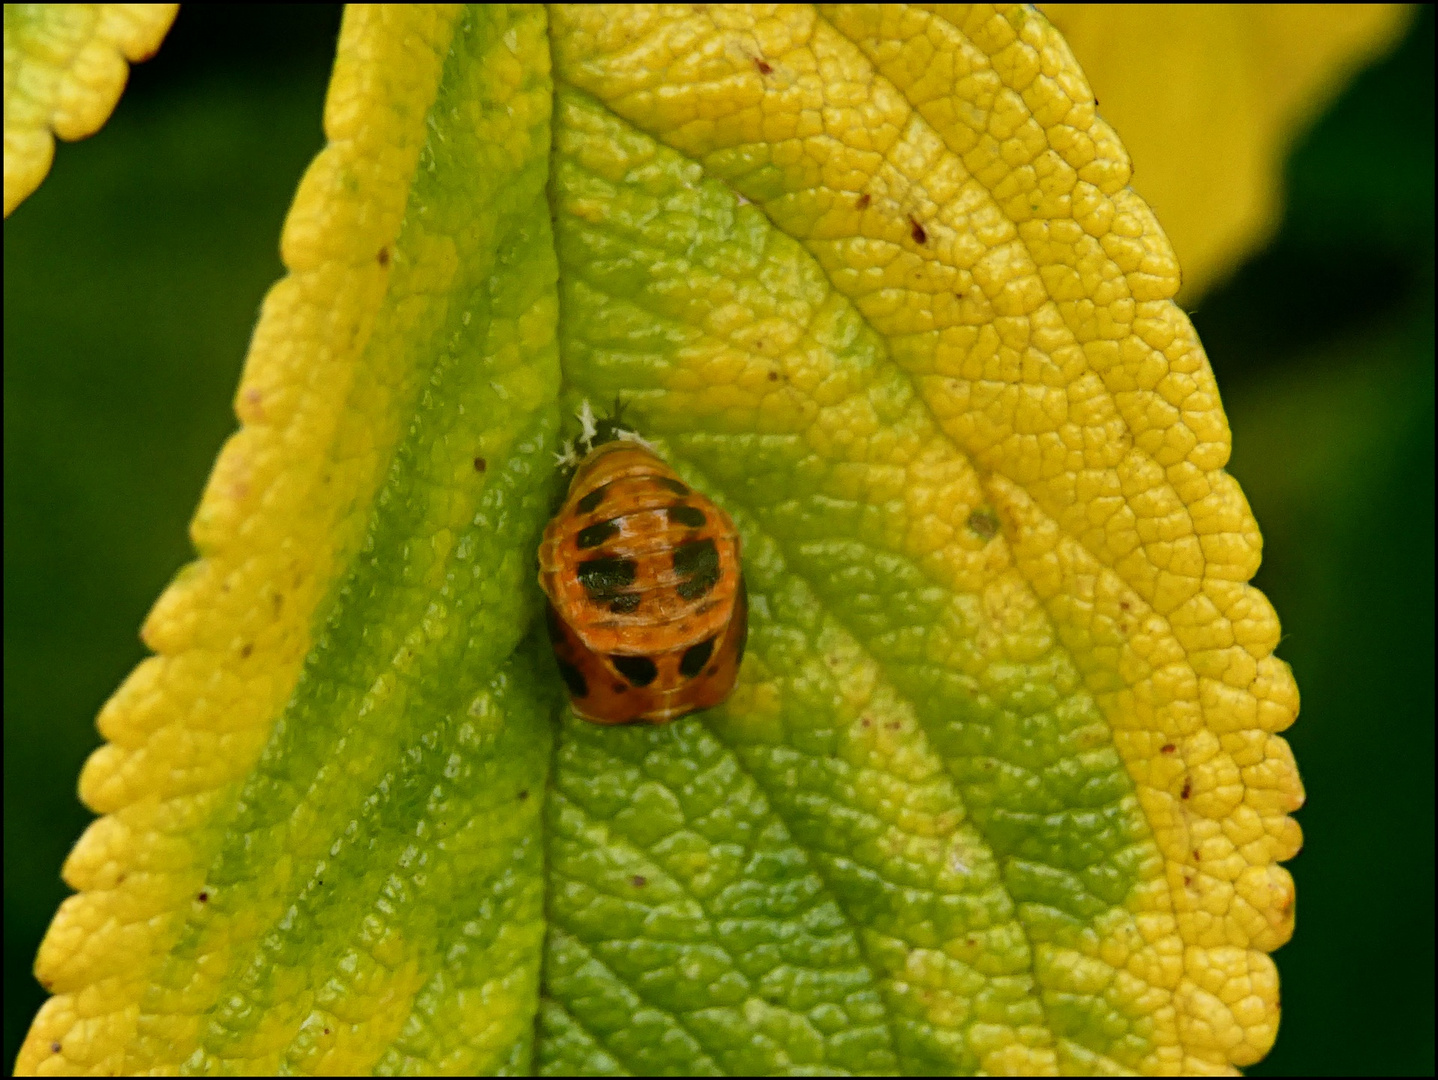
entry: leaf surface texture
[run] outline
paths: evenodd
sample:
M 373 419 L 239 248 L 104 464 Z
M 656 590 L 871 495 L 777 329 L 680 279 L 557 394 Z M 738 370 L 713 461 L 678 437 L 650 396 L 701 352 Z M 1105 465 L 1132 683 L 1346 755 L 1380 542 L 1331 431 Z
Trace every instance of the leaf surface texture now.
M 1225 472 L 1229 434 L 1205 355 L 1174 296 L 1179 268 L 1062 38 L 1032 9 L 575 7 L 506 9 L 351 8 L 325 114 L 329 144 L 304 179 L 282 241 L 289 274 L 267 298 L 236 402 L 244 426 L 223 451 L 193 526 L 200 557 L 160 599 L 144 630 L 153 651 L 100 716 L 108 742 L 86 766 L 82 794 L 100 814 L 65 867 L 72 887 L 37 964 L 52 993 L 20 1058 L 22 1070 L 1073 1073 L 1221 1071 L 1262 1057 L 1278 1023 L 1273 950 L 1290 932 L 1299 781 L 1281 731 L 1298 708 L 1271 607 L 1249 584 L 1262 544 L 1242 493 Z M 660 728 L 600 729 L 570 717 L 541 632 L 533 551 L 564 484 L 553 457 L 581 402 L 616 398 L 679 472 L 731 512 L 743 536 L 752 630 L 738 689 L 725 707 Z

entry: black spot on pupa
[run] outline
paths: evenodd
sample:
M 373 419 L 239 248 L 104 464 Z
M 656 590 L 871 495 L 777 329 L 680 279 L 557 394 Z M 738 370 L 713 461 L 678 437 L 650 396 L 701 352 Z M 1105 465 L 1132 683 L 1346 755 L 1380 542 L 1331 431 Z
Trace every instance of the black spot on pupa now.
M 677 494 L 683 496 L 690 494 L 690 488 L 681 482 L 667 477 L 655 477 L 656 481 L 663 486 Z
M 608 484 L 603 484 L 581 497 L 576 504 L 578 511 L 586 513 L 593 511 L 603 500 L 607 492 Z
M 771 370 L 768 374 L 769 381 L 778 381 L 779 375 L 777 371 L 773 371 Z
M 243 659 L 247 659 L 253 652 L 253 643 L 246 643 L 240 650 L 240 657 Z
M 582 549 L 587 549 L 597 547 L 620 533 L 620 527 L 617 521 L 613 519 L 608 519 L 591 525 L 579 531 L 576 538 L 578 547 Z
M 675 549 L 673 560 L 674 569 L 683 579 L 676 588 L 676 592 L 685 600 L 694 600 L 711 591 L 719 579 L 719 560 L 716 546 L 711 537 L 678 545 Z
M 209 898 L 209 894 L 207 890 L 201 890 L 197 896 L 197 900 L 201 903 L 206 903 Z
M 681 598 L 687 601 L 697 600 L 712 590 L 717 582 L 719 574 L 717 569 L 693 577 L 680 582 L 676 587 L 676 591 Z
M 529 796 L 529 792 L 526 790 L 522 790 L 518 792 L 517 797 L 519 801 L 525 801 Z
M 377 259 L 379 266 L 384 267 L 388 267 L 390 260 L 390 252 L 388 247 L 381 247 L 378 252 Z
M 718 568 L 718 555 L 717 548 L 712 537 L 679 544 L 674 550 L 673 563 L 676 572 L 684 576 L 688 576 Z
M 485 458 L 481 457 L 475 457 L 473 460 L 473 466 L 475 471 L 481 473 L 485 472 L 487 468 L 487 462 Z
M 624 593 L 616 596 L 608 603 L 608 611 L 617 614 L 628 614 L 634 612 L 639 606 L 641 602 L 641 597 L 639 593 Z
M 689 505 L 680 503 L 667 508 L 666 515 L 670 522 L 693 528 L 703 527 L 707 519 L 702 510 Z
M 678 671 L 684 678 L 693 678 L 700 673 L 709 659 L 713 651 L 715 638 L 710 638 L 692 646 L 685 651 L 680 661 Z
M 591 600 L 595 602 L 606 602 L 614 598 L 622 588 L 633 583 L 636 571 L 635 560 L 619 557 L 602 557 L 584 561 L 579 564 L 577 574 L 580 582 Z
M 908 220 L 911 227 L 910 231 L 912 239 L 917 243 L 921 245 L 926 244 L 927 240 L 927 232 L 919 222 L 910 214 Z
M 641 688 L 650 684 L 657 677 L 658 671 L 654 662 L 647 657 L 639 656 L 612 655 L 608 658 L 615 668 L 631 685 Z
M 556 657 L 558 668 L 571 696 L 577 698 L 587 697 L 588 691 L 587 683 L 581 671 L 566 660 Z
M 50 1045 L 51 1052 L 58 1054 L 61 1050 L 61 1044 L 57 1041 L 52 1041 Z

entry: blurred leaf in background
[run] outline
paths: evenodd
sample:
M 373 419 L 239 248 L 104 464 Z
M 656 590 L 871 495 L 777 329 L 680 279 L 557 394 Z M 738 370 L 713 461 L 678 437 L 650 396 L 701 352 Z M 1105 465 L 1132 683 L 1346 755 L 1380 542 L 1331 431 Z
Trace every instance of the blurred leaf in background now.
M 1264 564 L 1255 579 L 1281 614 L 1285 636 L 1277 652 L 1292 664 L 1303 696 L 1299 720 L 1288 733 L 1309 794 L 1302 814 L 1306 851 L 1291 864 L 1299 897 L 1294 941 L 1275 955 L 1283 982 L 1284 1019 L 1274 1051 L 1251 1072 L 1264 1075 L 1431 1074 L 1434 1068 L 1433 928 L 1434 810 L 1434 188 L 1433 7 L 1423 7 L 1398 51 L 1361 75 L 1299 145 L 1288 163 L 1287 218 L 1273 243 L 1192 313 L 1220 385 L 1235 437 L 1230 470 L 1241 482 L 1265 534 Z
M 65 892 L 58 867 L 90 816 L 74 797 L 80 764 L 97 743 L 96 709 L 143 654 L 136 631 L 161 587 L 190 554 L 185 528 L 215 453 L 235 424 L 229 404 L 260 296 L 281 271 L 276 243 L 299 174 L 322 144 L 320 109 L 339 21 L 338 8 L 274 7 L 261 20 L 239 9 L 185 7 L 156 60 L 136 68 L 116 115 L 97 138 L 58 150 L 51 178 L 8 220 L 5 235 L 5 1061 L 10 1062 L 43 995 L 29 972 L 41 934 Z M 1433 1071 L 1433 9 L 1424 7 L 1399 50 L 1360 77 L 1297 148 L 1288 168 L 1287 214 L 1276 240 L 1192 314 L 1218 376 L 1234 432 L 1233 466 L 1266 533 L 1265 563 L 1257 580 L 1285 620 L 1281 655 L 1293 664 L 1305 699 L 1300 721 L 1289 733 L 1309 791 L 1306 853 L 1290 865 L 1299 883 L 1299 934 L 1278 954 L 1286 1011 L 1277 1046 L 1256 1073 L 1425 1073 Z
M 56 137 L 73 141 L 93 135 L 109 117 L 126 84 L 130 63 L 151 58 L 172 25 L 178 4 L 17 4 L 4 6 L 5 71 L 4 111 L 5 127 L 5 175 L 4 212 L 6 216 L 43 181 L 53 159 Z
M 1082 65 L 1104 116 L 1118 131 L 1133 160 L 1133 188 L 1155 209 L 1184 269 L 1179 303 L 1191 303 L 1225 280 L 1247 256 L 1267 243 L 1279 227 L 1283 206 L 1283 164 L 1295 143 L 1359 70 L 1391 51 L 1415 15 L 1411 5 L 1391 4 L 1154 4 L 1150 5 L 1058 4 L 1043 7 Z

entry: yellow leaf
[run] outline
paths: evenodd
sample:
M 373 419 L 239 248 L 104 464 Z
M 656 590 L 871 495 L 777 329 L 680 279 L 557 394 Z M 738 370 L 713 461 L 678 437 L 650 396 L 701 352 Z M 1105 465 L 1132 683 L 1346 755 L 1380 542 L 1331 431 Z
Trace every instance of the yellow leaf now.
M 73 141 L 94 134 L 109 117 L 126 83 L 129 63 L 148 59 L 157 49 L 177 13 L 178 4 L 6 4 L 5 9 L 5 66 L 4 111 L 5 145 L 4 211 L 5 217 L 38 186 L 48 172 L 54 151 L 54 135 Z
M 36 967 L 51 991 L 20 1057 L 22 1070 L 614 1071 L 1211 1072 L 1258 1060 L 1273 1041 L 1279 1008 L 1271 951 L 1292 932 L 1292 881 L 1276 863 L 1297 851 L 1301 788 L 1282 731 L 1298 708 L 1272 608 L 1250 585 L 1262 544 L 1242 492 L 1225 471 L 1230 437 L 1206 356 L 1174 297 L 1179 267 L 1064 41 L 1034 9 L 867 7 L 354 7 L 347 13 L 325 117 L 329 144 L 304 177 L 282 241 L 288 275 L 268 295 L 235 404 L 244 426 L 223 450 L 192 528 L 201 558 L 164 593 L 144 628 L 154 652 L 105 707 L 81 794 L 99 813 L 64 870 L 72 886 Z M 533 554 L 553 501 L 561 408 L 619 393 L 686 480 L 710 491 L 743 533 L 753 632 L 729 705 L 661 728 L 605 729 L 550 715 L 559 680 L 523 642 L 540 609 Z
M 1355 73 L 1394 44 L 1409 19 L 1410 6 L 1397 4 L 1106 5 L 1102 4 L 1050 4 L 1042 8 L 1069 43 L 1099 101 L 1099 113 L 1115 127 L 1134 162 L 1134 188 L 1155 211 L 1184 270 L 1180 302 L 1192 303 L 1270 237 L 1282 212 L 1283 168 L 1293 140 Z
M 1300 831 L 1287 815 L 1303 798 L 1282 731 L 1297 713 L 1297 693 L 1287 666 L 1272 656 L 1279 624 L 1265 599 L 1249 586 L 1262 544 L 1239 486 L 1224 472 L 1230 440 L 1211 373 L 1192 327 L 1174 303 L 1179 267 L 1150 210 L 1129 187 L 1128 159 L 1055 32 L 1021 8 L 926 11 L 913 7 L 824 6 L 771 12 L 563 7 L 555 12 L 556 76 L 701 164 L 798 241 L 875 332 L 925 403 L 915 432 L 901 424 L 872 450 L 912 474 L 887 495 L 907 502 L 909 527 L 872 525 L 893 549 L 988 613 L 964 643 L 931 637 L 926 648 L 960 671 L 982 641 L 1034 661 L 1058 638 L 1108 721 L 1166 868 L 1133 896 L 1126 913 L 1082 945 L 1057 935 L 1041 965 L 1050 994 L 1086 996 L 1101 970 L 1116 1017 L 1138 1008 L 1154 1027 L 1143 1071 L 1204 1070 L 1259 1060 L 1277 1028 L 1277 976 L 1267 954 L 1292 932 L 1292 879 L 1275 864 L 1298 850 Z M 722 424 L 724 415 L 760 415 L 761 430 L 804 429 L 820 456 L 859 454 L 872 420 L 786 402 L 736 366 L 737 339 L 710 380 L 673 379 L 672 423 Z M 1104 1060 L 1074 1041 L 1020 1053 L 1020 1042 L 998 1041 L 983 1068 L 1089 1070 Z M 1004 557 L 996 564 L 966 551 L 964 517 L 988 504 L 1005 527 Z M 839 476 L 828 500 L 855 497 Z M 804 383 L 841 387 L 838 374 Z
M 499 228 L 503 207 L 528 231 L 547 227 L 542 184 L 551 100 L 542 10 L 522 7 L 494 21 L 442 6 L 355 6 L 346 12 L 324 116 L 327 145 L 303 177 L 280 242 L 288 273 L 266 296 L 234 403 L 243 426 L 222 449 L 190 529 L 200 559 L 182 571 L 154 605 L 141 634 L 154 655 L 136 668 L 102 710 L 97 724 L 107 741 L 86 763 L 79 786 L 85 804 L 100 813 L 67 858 L 63 877 L 78 893 L 62 903 L 36 960 L 36 975 L 50 992 L 17 1059 L 18 1072 L 60 1069 L 118 1074 L 182 1067 L 203 1047 L 233 1068 L 332 1074 L 371 1068 L 394 1043 L 414 1001 L 434 994 L 414 950 L 434 946 L 441 904 L 422 905 L 423 935 L 409 922 L 376 931 L 370 906 L 403 906 L 399 897 L 374 897 L 390 868 L 374 844 L 345 855 L 344 829 L 374 817 L 375 790 L 402 789 L 404 776 L 390 755 L 368 752 L 367 732 L 391 750 L 404 736 L 394 717 L 428 684 L 464 692 L 464 678 L 429 679 L 414 670 L 444 630 L 463 653 L 473 631 L 457 613 L 489 598 L 443 538 L 451 526 L 517 611 L 487 638 L 511 651 L 534 611 L 533 576 L 487 551 L 506 531 L 477 500 L 507 493 L 517 458 L 536 454 L 527 410 L 557 393 L 551 245 L 535 231 L 537 266 L 495 267 L 515 239 Z M 388 663 L 327 715 L 342 716 L 343 768 L 316 754 L 294 816 L 299 842 L 271 819 L 291 791 L 259 763 L 262 756 L 284 732 L 312 747 L 322 725 L 292 712 L 306 662 L 337 652 L 329 604 L 374 540 L 372 512 L 433 372 L 429 327 L 438 318 L 469 334 L 457 388 L 436 391 L 439 434 L 414 462 L 434 500 L 388 499 L 441 517 L 432 534 L 385 549 L 382 577 L 418 557 L 424 589 L 397 588 L 422 602 L 391 639 L 361 615 L 362 632 Z M 471 941 L 466 956 L 484 969 L 465 992 L 479 998 L 507 992 L 493 1011 L 450 997 L 427 1013 L 441 1033 L 426 1048 L 459 1047 L 453 1068 L 494 1072 L 533 1029 L 542 892 L 525 882 L 526 920 L 491 946 Z M 513 696 L 514 666 L 487 669 L 468 648 L 466 658 L 482 684 L 463 700 L 446 757 L 462 758 L 456 739 L 506 750 L 513 774 L 535 753 L 538 781 L 516 778 L 515 790 L 541 789 L 546 742 L 511 718 L 499 738 L 491 730 Z M 358 941 L 321 939 L 325 985 L 296 992 L 295 959 L 270 956 L 255 935 L 287 917 L 310 929 L 292 906 L 335 927 L 337 897 Z M 429 110 L 448 96 L 458 102 L 439 132 L 464 150 L 464 187 L 445 190 L 458 221 L 405 216 L 410 197 L 424 199 Z M 502 870 L 537 869 L 537 800 L 527 800 L 481 830 L 504 854 Z M 468 871 L 491 856 L 467 835 L 451 835 L 442 806 L 428 834 Z M 476 441 L 452 415 L 484 415 L 468 397 L 480 377 L 479 397 L 505 396 L 509 411 Z M 263 988 L 224 982 L 249 949 L 264 957 Z M 440 617 L 445 567 L 464 587 Z M 510 858 L 509 829 L 536 866 Z M 506 969 L 504 953 L 518 937 L 524 959 Z M 481 454 L 495 463 L 482 488 Z M 343 823 L 331 829 L 327 813 L 340 806 Z M 277 1004 L 257 1010 L 250 994 Z

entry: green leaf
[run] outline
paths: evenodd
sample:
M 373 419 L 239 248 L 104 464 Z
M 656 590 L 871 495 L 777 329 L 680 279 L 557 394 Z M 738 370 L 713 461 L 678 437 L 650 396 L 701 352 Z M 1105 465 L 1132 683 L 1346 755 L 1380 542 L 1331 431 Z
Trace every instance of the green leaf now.
M 1277 1025 L 1276 977 L 1266 954 L 1291 932 L 1292 884 L 1276 862 L 1297 850 L 1300 787 L 1280 731 L 1298 705 L 1271 608 L 1250 586 L 1260 538 L 1226 464 L 1228 432 L 1203 351 L 1172 297 L 1179 270 L 1061 38 L 1030 8 L 938 16 L 915 9 L 350 8 L 326 110 L 327 147 L 304 178 L 282 242 L 289 274 L 267 298 L 235 404 L 244 426 L 223 451 L 193 525 L 200 556 L 161 597 L 144 630 L 153 651 L 106 707 L 81 793 L 100 814 L 65 866 L 72 887 L 36 965 L 49 990 L 18 1070 L 585 1072 L 1053 1072 L 1211 1070 L 1261 1057 Z M 742 532 L 753 629 L 738 689 L 724 707 L 656 729 L 601 729 L 571 717 L 539 630 L 534 549 L 563 488 L 553 456 L 577 406 L 615 399 L 682 474 L 729 510 Z

